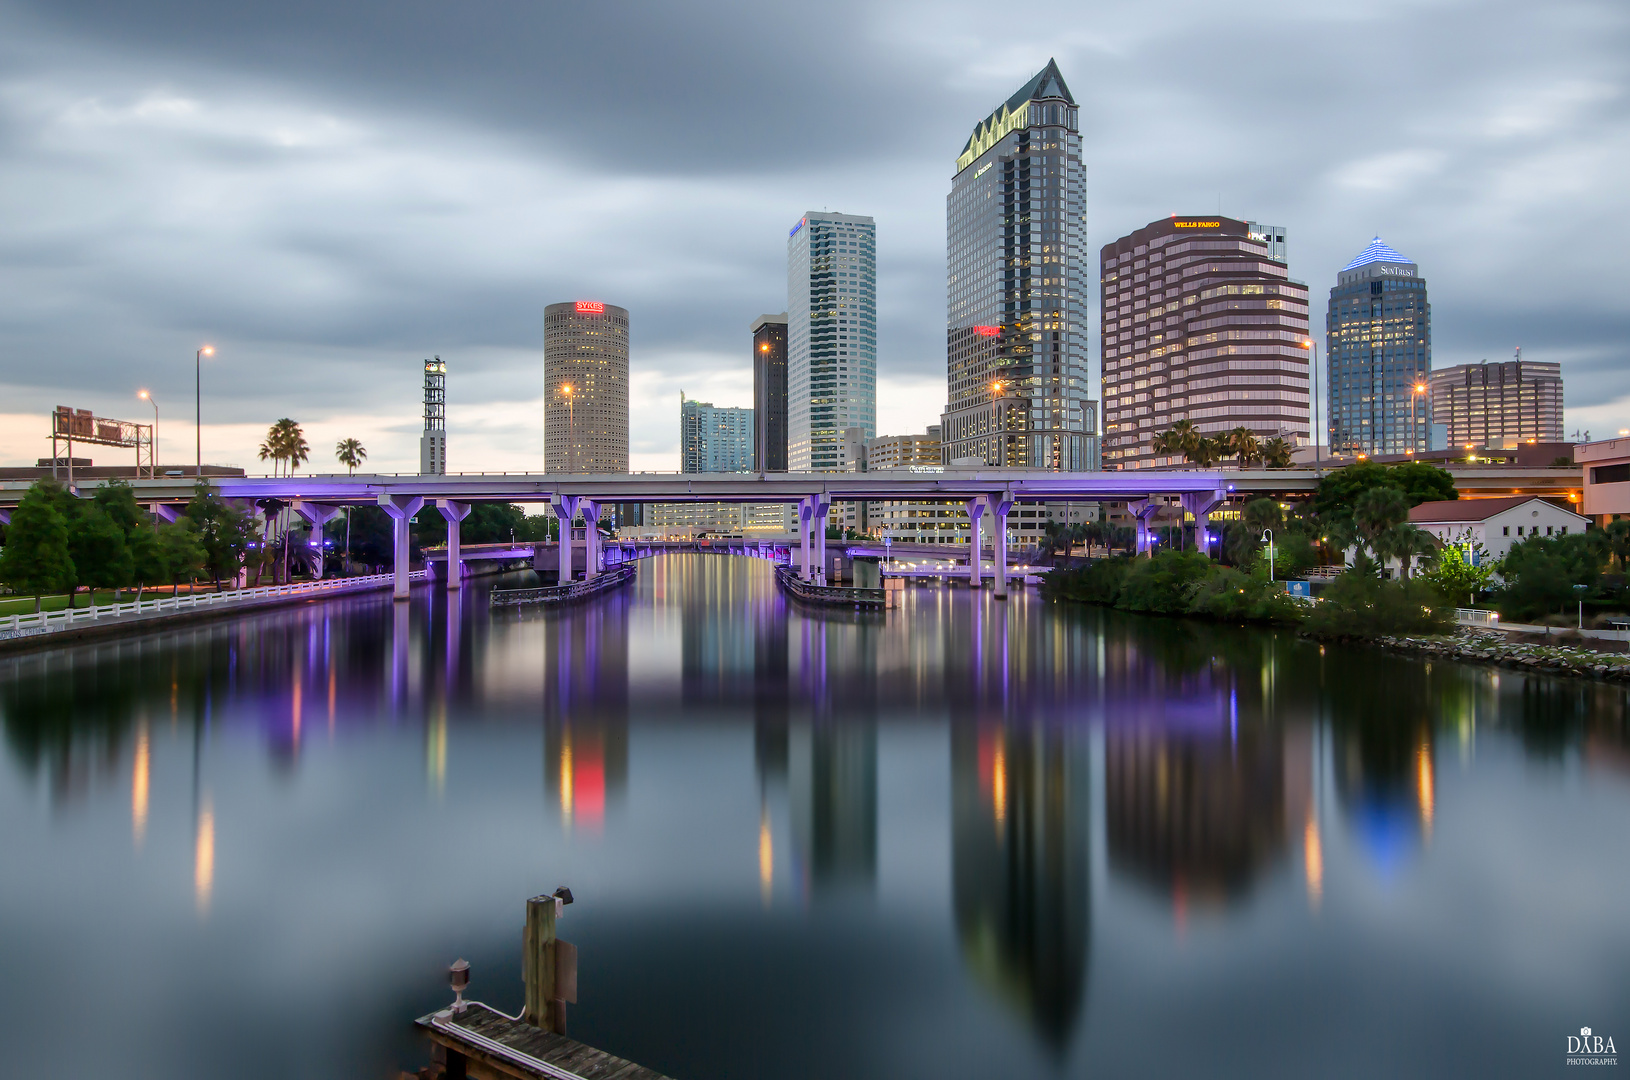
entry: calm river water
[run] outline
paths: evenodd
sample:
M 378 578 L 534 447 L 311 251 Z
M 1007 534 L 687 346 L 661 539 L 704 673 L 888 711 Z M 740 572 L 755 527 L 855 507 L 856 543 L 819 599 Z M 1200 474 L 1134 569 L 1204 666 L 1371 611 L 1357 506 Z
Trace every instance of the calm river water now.
M 1472 1076 L 1564 1073 L 1568 1035 L 1630 1037 L 1630 750 L 1623 690 L 1302 642 L 1290 634 L 1049 606 L 1031 593 L 1004 603 L 960 589 L 920 588 L 885 619 L 789 610 L 765 563 L 721 556 L 671 556 L 643 564 L 632 588 L 564 614 L 487 610 L 485 578 L 454 600 L 422 589 L 407 606 L 368 594 L 73 649 L 0 658 L 0 1010 L 12 1020 L 6 1075 L 197 1078 L 386 1077 L 429 1061 L 410 1020 L 449 1001 L 444 967 L 462 955 L 473 963 L 472 996 L 508 1012 L 520 1008 L 523 902 L 564 883 L 576 894 L 560 932 L 580 948 L 580 1003 L 570 1009 L 572 1035 L 679 1077 Z

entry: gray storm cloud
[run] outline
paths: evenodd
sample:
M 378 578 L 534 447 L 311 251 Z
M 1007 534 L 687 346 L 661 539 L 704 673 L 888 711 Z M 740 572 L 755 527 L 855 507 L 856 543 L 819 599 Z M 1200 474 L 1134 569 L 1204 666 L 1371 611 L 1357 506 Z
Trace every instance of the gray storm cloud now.
M 1287 227 L 1292 271 L 1321 297 L 1339 268 L 1376 233 L 1420 263 L 1431 287 L 1436 365 L 1510 355 L 1563 361 L 1572 428 L 1630 426 L 1624 300 L 1627 14 L 1622 4 L 1259 5 L 1250 12 L 1193 4 L 1059 5 L 1015 26 L 987 5 L 860 5 L 807 12 L 778 5 L 353 4 L 256 6 L 69 3 L 0 5 L 0 350 L 0 456 L 17 463 L 41 455 L 45 411 L 58 402 L 135 417 L 134 390 L 149 386 L 162 404 L 161 446 L 177 457 L 190 440 L 193 348 L 207 340 L 221 349 L 206 377 L 208 455 L 247 465 L 255 434 L 279 415 L 297 416 L 318 439 L 362 433 L 381 467 L 411 468 L 416 456 L 418 358 L 437 352 L 451 361 L 452 468 L 524 467 L 540 456 L 541 309 L 556 299 L 599 297 L 631 308 L 636 467 L 674 467 L 677 390 L 746 404 L 750 319 L 785 306 L 785 229 L 804 209 L 832 207 L 878 219 L 881 424 L 892 431 L 933 421 L 944 399 L 944 202 L 954 158 L 973 123 L 1055 54 L 1081 103 L 1089 187 L 1088 278 L 1099 245 L 1166 213 L 1218 210 Z

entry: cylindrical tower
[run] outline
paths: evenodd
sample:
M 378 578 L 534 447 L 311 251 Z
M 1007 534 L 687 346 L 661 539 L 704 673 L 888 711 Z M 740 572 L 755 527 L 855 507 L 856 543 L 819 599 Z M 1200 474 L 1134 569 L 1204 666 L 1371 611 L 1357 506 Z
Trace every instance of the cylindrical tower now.
M 620 307 L 592 300 L 548 304 L 545 314 L 545 470 L 550 473 L 626 473 L 629 469 L 629 374 L 628 311 Z

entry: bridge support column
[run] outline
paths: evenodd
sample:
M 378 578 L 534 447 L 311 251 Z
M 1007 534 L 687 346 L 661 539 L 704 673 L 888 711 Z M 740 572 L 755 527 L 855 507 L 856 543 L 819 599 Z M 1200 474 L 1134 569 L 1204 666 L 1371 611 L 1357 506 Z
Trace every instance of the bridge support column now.
M 423 497 L 383 494 L 378 497 L 378 504 L 393 520 L 393 598 L 398 601 L 404 601 L 410 598 L 408 567 L 410 551 L 409 540 L 410 523 L 415 514 L 423 507 Z
M 564 585 L 573 580 L 573 555 L 572 522 L 578 512 L 579 497 L 556 494 L 551 501 L 551 506 L 559 522 L 559 576 L 558 583 Z
M 448 592 L 455 592 L 461 588 L 461 579 L 463 575 L 461 553 L 461 522 L 471 511 L 471 503 L 445 499 L 437 499 L 436 504 L 447 523 L 447 575 L 445 587 Z
M 149 505 L 150 511 L 157 520 L 167 523 L 173 523 L 186 511 L 184 506 L 173 504 L 155 502 Z M 5 511 L 5 518 L 0 519 L 0 523 L 9 524 L 9 511 Z
M 1013 498 L 1010 491 L 983 497 L 992 521 L 993 567 L 995 594 L 998 599 L 1007 599 L 1008 560 L 1007 519 L 1013 504 Z
M 318 558 L 316 562 L 316 579 L 322 579 L 325 571 L 325 554 L 323 548 L 323 528 L 326 522 L 339 513 L 339 508 L 334 506 L 310 503 L 303 500 L 296 500 L 291 504 L 293 510 L 308 524 L 317 542 Z
M 579 510 L 585 522 L 585 580 L 591 580 L 600 573 L 601 546 L 598 531 L 598 517 L 600 510 L 599 502 L 583 498 L 579 503 Z
M 1127 502 L 1127 509 L 1136 517 L 1136 554 L 1141 556 L 1150 553 L 1151 541 L 1149 531 L 1149 521 L 1160 509 L 1159 503 L 1150 498 Z
M 967 508 L 970 520 L 970 548 L 968 584 L 970 588 L 976 589 L 981 587 L 982 529 L 982 520 L 987 504 L 984 496 L 968 501 Z
M 1208 515 L 1226 501 L 1227 494 L 1225 489 L 1218 489 L 1184 494 L 1181 499 L 1184 510 L 1194 517 L 1195 538 L 1196 548 L 1205 554 L 1210 555 L 1207 537 Z

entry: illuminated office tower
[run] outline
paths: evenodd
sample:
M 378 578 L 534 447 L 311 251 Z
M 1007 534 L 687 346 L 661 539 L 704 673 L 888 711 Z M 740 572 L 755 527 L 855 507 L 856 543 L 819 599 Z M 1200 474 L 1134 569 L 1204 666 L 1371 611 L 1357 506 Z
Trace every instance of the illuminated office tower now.
M 871 217 L 810 211 L 791 228 L 788 243 L 787 382 L 787 468 L 791 471 L 841 471 L 844 467 L 844 430 L 856 426 L 869 438 L 876 434 L 876 300 L 875 223 Z
M 1431 372 L 1430 389 L 1432 421 L 1446 429 L 1448 448 L 1475 447 L 1512 448 L 1521 443 L 1564 442 L 1563 381 L 1559 363 L 1523 361 L 1519 358 L 1505 362 L 1465 364 Z
M 685 399 L 681 390 L 681 473 L 739 473 L 752 471 L 753 454 L 754 410 L 736 407 L 718 407 L 708 403 Z
M 1327 313 L 1327 356 L 1330 446 L 1333 454 L 1399 454 L 1429 450 L 1431 345 L 1430 310 L 1426 284 L 1417 266 L 1377 237 L 1339 273 L 1337 285 L 1331 289 Z
M 754 368 L 754 413 L 753 472 L 787 472 L 787 316 L 784 312 L 777 315 L 763 314 L 752 324 Z
M 948 404 L 941 423 L 945 464 L 973 458 L 987 465 L 1076 471 L 1098 468 L 1096 404 L 1088 398 L 1087 295 L 1090 280 L 1080 263 L 1084 243 L 1086 190 L 1076 105 L 1053 60 L 1043 70 L 976 126 L 959 157 L 947 204 L 948 272 Z
M 628 310 L 593 300 L 549 304 L 545 311 L 545 470 L 550 473 L 627 473 L 629 469 L 629 373 Z
M 1153 437 L 1185 419 L 1208 438 L 1245 426 L 1263 441 L 1278 436 L 1295 446 L 1310 436 L 1310 361 L 1307 286 L 1287 278 L 1284 229 L 1216 216 L 1174 216 L 1154 222 L 1102 247 L 1100 269 L 1103 311 L 1101 364 L 1104 408 L 1104 467 L 1126 469 L 1183 463 L 1184 454 L 1155 451 Z

